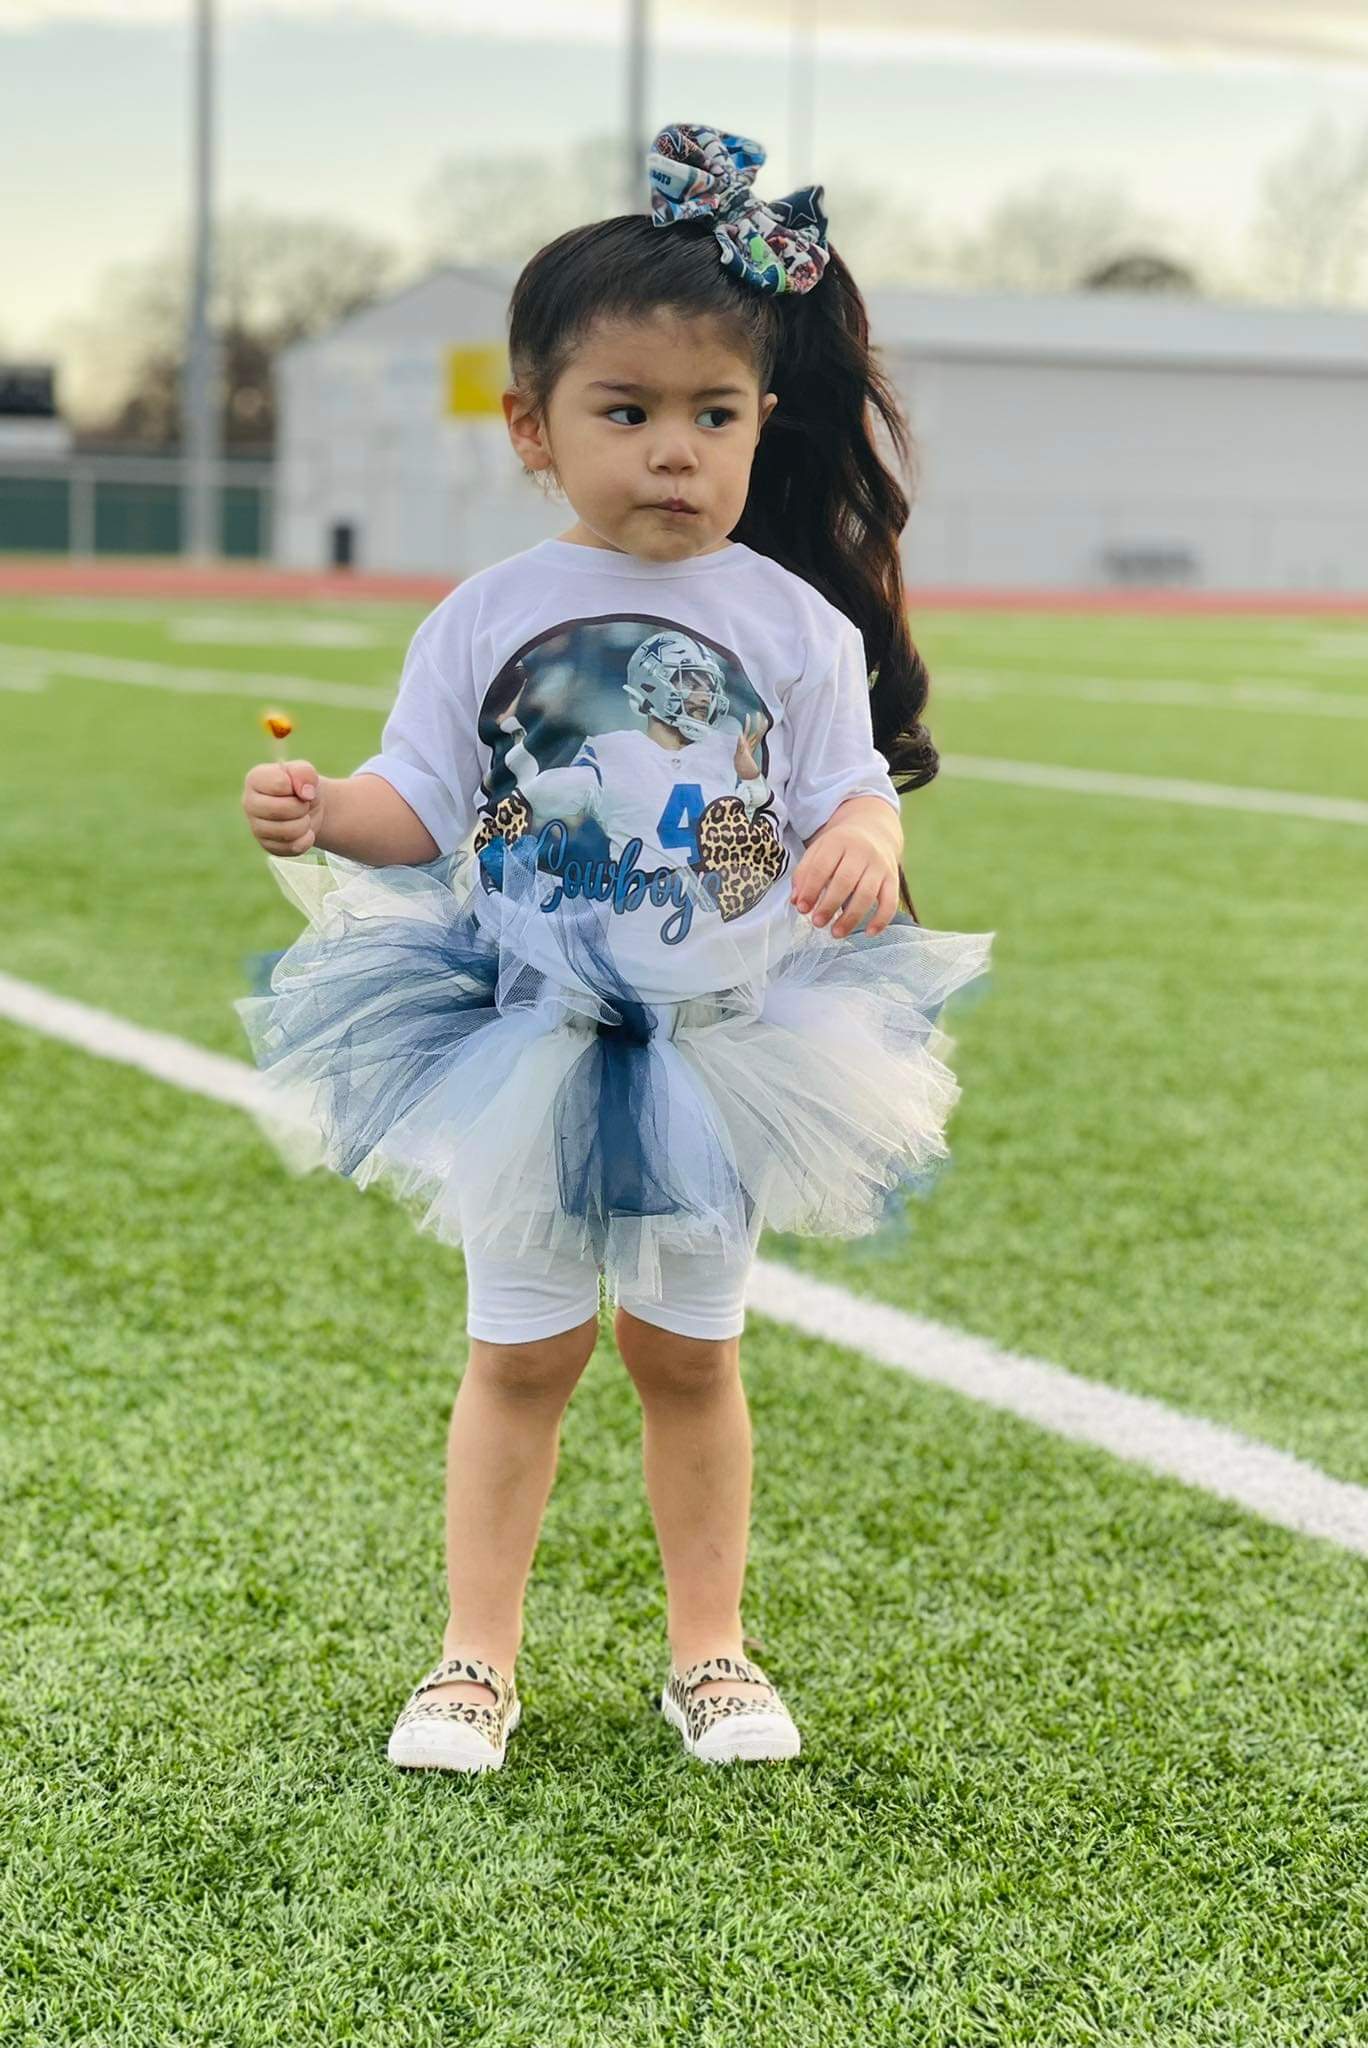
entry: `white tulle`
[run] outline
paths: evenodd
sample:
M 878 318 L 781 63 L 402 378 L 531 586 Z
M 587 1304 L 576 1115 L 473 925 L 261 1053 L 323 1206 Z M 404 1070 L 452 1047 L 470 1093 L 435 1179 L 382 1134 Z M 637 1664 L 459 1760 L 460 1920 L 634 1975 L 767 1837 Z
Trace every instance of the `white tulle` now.
M 269 990 L 236 1003 L 269 1089 L 258 1122 L 293 1170 L 327 1165 L 364 1187 L 377 1182 L 413 1208 L 417 1225 L 442 1241 L 546 1266 L 566 1254 L 598 1261 L 616 1282 L 658 1300 L 662 1250 L 737 1250 L 753 1244 L 758 1228 L 849 1239 L 878 1230 L 906 1188 L 925 1185 L 949 1153 L 945 1127 L 961 1091 L 948 1062 L 955 1042 L 936 1018 L 949 996 L 987 973 L 993 935 L 928 930 L 908 920 L 839 940 L 795 912 L 761 960 L 735 953 L 731 983 L 664 1005 L 636 1005 L 613 965 L 606 907 L 581 897 L 551 918 L 540 907 L 553 880 L 515 858 L 506 863 L 500 892 L 485 891 L 473 856 L 462 853 L 426 868 L 371 868 L 336 857 L 271 861 L 279 883 L 307 918 L 307 932 L 274 966 Z M 527 962 L 529 918 L 556 930 L 558 966 L 552 975 Z

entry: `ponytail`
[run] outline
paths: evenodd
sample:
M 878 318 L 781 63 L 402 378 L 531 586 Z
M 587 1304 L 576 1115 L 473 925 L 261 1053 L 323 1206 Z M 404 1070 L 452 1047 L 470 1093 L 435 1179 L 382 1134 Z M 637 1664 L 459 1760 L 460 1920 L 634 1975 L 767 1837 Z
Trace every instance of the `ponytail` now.
M 822 281 L 807 294 L 777 297 L 780 338 L 768 386 L 779 400 L 759 439 L 745 511 L 732 537 L 775 559 L 810 583 L 860 628 L 872 681 L 870 704 L 875 743 L 886 757 L 897 788 L 904 793 L 927 785 L 937 773 L 939 758 L 924 720 L 930 677 L 909 630 L 898 540 L 909 515 L 909 497 L 877 451 L 871 429 L 882 420 L 902 474 L 911 475 L 911 436 L 896 393 L 873 358 L 864 301 L 840 255 L 832 248 Z M 899 894 L 915 920 L 917 915 L 903 874 Z

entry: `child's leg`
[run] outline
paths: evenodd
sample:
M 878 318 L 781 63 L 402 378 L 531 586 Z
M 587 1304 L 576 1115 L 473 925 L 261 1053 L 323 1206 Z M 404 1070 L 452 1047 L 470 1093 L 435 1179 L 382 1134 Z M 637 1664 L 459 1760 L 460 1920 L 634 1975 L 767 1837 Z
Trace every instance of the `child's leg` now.
M 620 1353 L 639 1394 L 643 1412 L 643 1468 L 666 1579 L 670 1648 L 677 1669 L 712 1655 L 745 1656 L 740 1604 L 745 1570 L 751 1487 L 751 1437 L 749 1412 L 740 1375 L 740 1335 L 744 1325 L 744 1267 L 698 1256 L 663 1262 L 666 1302 L 616 1308 L 615 1331 Z M 699 1689 L 699 1698 L 725 1693 L 760 1694 L 764 1689 L 746 1683 L 715 1681 Z M 689 1334 L 710 1327 L 732 1328 L 732 1335 Z
M 528 1275 L 514 1264 L 468 1256 L 470 1356 L 452 1408 L 447 1447 L 446 1537 L 450 1610 L 443 1641 L 443 1658 L 477 1655 L 511 1676 L 521 1640 L 523 1596 L 557 1462 L 560 1419 L 598 1340 L 598 1272 L 571 1262 L 551 1276 Z M 433 1689 L 433 1694 L 488 1705 L 491 1689 L 479 1682 L 454 1681 Z M 504 1342 L 475 1332 L 501 1329 L 520 1333 Z M 538 1335 L 541 1324 L 563 1325 Z

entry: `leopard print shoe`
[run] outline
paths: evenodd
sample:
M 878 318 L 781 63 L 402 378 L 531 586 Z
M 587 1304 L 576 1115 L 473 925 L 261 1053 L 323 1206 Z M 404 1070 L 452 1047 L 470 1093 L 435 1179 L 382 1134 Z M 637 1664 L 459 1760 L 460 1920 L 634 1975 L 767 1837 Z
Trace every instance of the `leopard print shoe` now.
M 507 1740 L 521 1719 L 521 1705 L 514 1681 L 485 1660 L 470 1657 L 446 1659 L 420 1681 L 400 1714 L 388 1742 L 388 1761 L 403 1768 L 473 1771 L 502 1767 Z M 451 1696 L 425 1697 L 436 1685 L 460 1680 L 486 1684 L 493 1690 L 494 1700 L 487 1705 Z
M 661 1712 L 680 1734 L 688 1753 L 710 1763 L 791 1758 L 800 1753 L 800 1735 L 778 1692 L 759 1665 L 744 1657 L 724 1656 L 702 1659 L 681 1673 L 672 1664 L 660 1701 Z M 742 1694 L 695 1698 L 696 1689 L 710 1682 L 728 1680 L 765 1686 L 768 1695 Z

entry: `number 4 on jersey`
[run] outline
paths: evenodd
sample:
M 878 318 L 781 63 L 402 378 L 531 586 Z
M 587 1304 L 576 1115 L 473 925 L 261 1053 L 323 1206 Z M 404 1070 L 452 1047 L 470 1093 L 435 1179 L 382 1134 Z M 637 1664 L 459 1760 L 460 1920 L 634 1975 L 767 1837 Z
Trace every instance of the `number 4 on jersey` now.
M 658 842 L 662 848 L 687 848 L 695 864 L 702 862 L 697 833 L 698 821 L 705 807 L 701 787 L 699 783 L 679 783 L 673 787 L 660 816 L 657 827 Z

